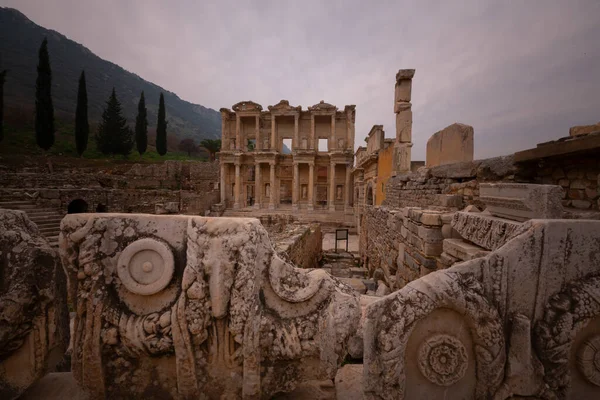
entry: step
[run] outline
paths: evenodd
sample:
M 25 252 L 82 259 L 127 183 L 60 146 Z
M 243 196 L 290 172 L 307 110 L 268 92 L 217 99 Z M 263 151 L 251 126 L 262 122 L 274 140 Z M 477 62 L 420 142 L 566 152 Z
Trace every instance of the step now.
M 6 204 L 0 205 L 0 208 L 16 210 L 28 210 L 35 209 L 37 206 L 34 204 L 29 203 L 31 204 Z
M 37 222 L 56 221 L 60 221 L 64 218 L 60 214 L 48 215 L 40 215 L 42 216 L 33 215 L 33 216 L 28 214 L 29 218 L 33 221 L 37 223 Z
M 40 233 L 41 233 L 46 236 L 49 235 L 53 235 L 51 236 L 57 235 L 61 232 L 60 231 L 59 227 L 47 227 L 43 228 L 39 228 Z
M 38 208 L 36 209 L 28 210 L 27 213 L 30 214 L 38 214 L 49 213 L 60 214 L 58 210 L 53 208 Z

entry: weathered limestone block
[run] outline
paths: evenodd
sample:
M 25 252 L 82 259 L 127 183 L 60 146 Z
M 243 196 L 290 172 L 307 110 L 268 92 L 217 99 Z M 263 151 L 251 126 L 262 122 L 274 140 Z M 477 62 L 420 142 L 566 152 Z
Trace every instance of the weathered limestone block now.
M 406 143 L 411 142 L 412 138 L 412 112 L 410 109 L 410 103 L 405 103 L 408 104 L 407 108 L 401 110 L 396 113 L 396 141 L 402 143 Z
M 465 261 L 484 256 L 490 252 L 482 248 L 471 243 L 469 243 L 461 239 L 445 239 L 443 242 L 443 251 L 447 254 L 458 259 L 458 260 Z
M 411 153 L 412 143 L 400 143 L 395 146 L 394 151 L 394 163 L 397 172 L 407 172 L 411 170 L 410 168 L 411 158 Z
M 348 339 L 356 334 L 361 311 L 357 297 L 350 288 L 320 270 L 304 271 L 284 262 L 275 254 L 267 233 L 257 219 L 138 215 L 132 214 L 74 214 L 66 217 L 61 224 L 60 250 L 64 266 L 68 270 L 71 296 L 76 302 L 72 363 L 74 377 L 92 398 L 142 398 L 150 394 L 155 397 L 179 399 L 204 398 L 250 399 L 267 398 L 278 392 L 289 392 L 299 383 L 317 379 L 333 379 L 346 354 Z
M 427 143 L 426 167 L 430 167 L 447 164 L 472 161 L 474 154 L 474 131 L 472 126 L 459 123 L 455 123 L 431 135 Z
M 523 224 L 521 232 L 502 247 L 484 257 L 456 264 L 447 269 L 433 272 L 376 301 L 367 307 L 364 329 L 364 376 L 365 398 L 373 399 L 445 398 L 501 399 L 529 397 L 547 399 L 588 399 L 600 397 L 600 301 L 600 221 L 548 220 L 532 220 Z
M 39 231 L 36 225 L 28 219 L 25 213 L 21 211 L 0 210 L 0 399 L 16 399 L 32 384 L 57 366 L 63 359 L 69 343 L 69 316 L 67 306 L 66 280 L 58 256 Z
M 569 134 L 570 136 L 574 136 L 583 135 L 595 132 L 600 132 L 600 122 L 598 122 L 598 123 L 594 125 L 574 126 L 569 129 Z
M 480 200 L 486 204 L 486 210 L 492 214 L 499 217 L 520 221 L 536 218 L 544 218 L 548 219 L 561 218 L 563 214 L 563 209 L 561 201 L 564 194 L 562 187 L 555 185 L 544 185 L 509 183 L 482 183 L 480 186 Z
M 502 246 L 516 235 L 523 225 L 521 223 L 480 213 L 455 212 L 453 216 L 451 226 L 461 237 L 471 242 L 488 250 L 495 250 Z

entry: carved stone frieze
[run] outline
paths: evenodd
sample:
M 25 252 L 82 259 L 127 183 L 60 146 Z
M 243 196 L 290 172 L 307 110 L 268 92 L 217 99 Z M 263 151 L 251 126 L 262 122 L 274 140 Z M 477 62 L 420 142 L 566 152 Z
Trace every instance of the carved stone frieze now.
M 518 233 L 522 225 L 521 223 L 478 213 L 455 212 L 450 225 L 465 239 L 477 245 L 489 250 L 496 250 L 506 243 Z

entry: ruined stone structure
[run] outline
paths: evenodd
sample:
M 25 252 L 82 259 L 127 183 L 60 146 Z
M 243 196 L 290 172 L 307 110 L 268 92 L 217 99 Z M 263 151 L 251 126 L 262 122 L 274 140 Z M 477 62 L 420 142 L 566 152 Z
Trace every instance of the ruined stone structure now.
M 262 106 L 248 100 L 235 104 L 232 110 L 221 108 L 222 122 L 222 148 L 220 154 L 221 178 L 221 200 L 227 207 L 237 209 L 251 206 L 257 209 L 289 208 L 293 210 L 325 209 L 331 211 L 339 210 L 352 213 L 351 171 L 353 163 L 355 106 L 349 105 L 339 112 L 337 107 L 322 101 L 305 111 L 299 106 L 291 106 L 287 100 L 281 100 L 278 104 L 268 107 L 268 111 L 262 111 Z
M 432 135 L 427 142 L 426 165 L 428 167 L 459 162 L 469 161 L 473 161 L 474 157 L 474 132 L 471 126 L 459 123 L 455 123 Z
M 69 316 L 67 308 L 67 297 L 66 280 L 56 251 L 50 247 L 37 228 L 27 217 L 24 212 L 18 211 L 0 210 L 0 398 L 8 400 L 16 399 L 33 383 L 65 361 L 64 355 L 69 343 Z
M 396 137 L 394 155 L 394 165 L 396 173 L 403 173 L 411 170 L 412 127 L 412 106 L 411 102 L 412 84 L 412 79 L 415 73 L 415 69 L 400 69 L 396 75 L 396 79 L 394 101 L 394 113 L 396 113 Z
M 60 252 L 69 280 L 69 289 L 76 308 L 73 343 L 72 368 L 74 377 L 92 398 L 219 398 L 267 399 L 276 393 L 290 391 L 300 382 L 312 379 L 332 379 L 345 356 L 349 339 L 356 334 L 360 313 L 358 299 L 351 289 L 335 280 L 323 271 L 305 272 L 286 263 L 275 254 L 266 232 L 257 219 L 210 218 L 183 216 L 161 216 L 114 214 L 79 214 L 67 216 L 62 223 Z

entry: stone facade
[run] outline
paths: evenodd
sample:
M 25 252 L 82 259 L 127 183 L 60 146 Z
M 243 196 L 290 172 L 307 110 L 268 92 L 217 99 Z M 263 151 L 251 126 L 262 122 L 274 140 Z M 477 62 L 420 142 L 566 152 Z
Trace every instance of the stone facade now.
M 67 295 L 66 280 L 56 251 L 50 247 L 37 228 L 27 217 L 25 213 L 20 211 L 0 210 L 0 398 L 8 400 L 16 399 L 31 385 L 50 371 L 54 370 L 62 363 L 69 341 L 69 316 L 67 306 Z
M 590 399 L 600 396 L 599 368 L 597 364 L 600 329 L 600 279 L 598 267 L 600 263 L 600 221 L 533 220 L 525 223 L 518 235 L 494 252 L 441 271 L 436 271 L 410 283 L 398 291 L 367 306 L 364 334 L 364 388 L 367 399 L 441 398 L 451 392 L 453 398 L 502 399 L 513 397 L 530 397 L 552 399 Z
M 305 271 L 288 264 L 275 254 L 267 233 L 257 219 L 215 218 L 118 214 L 78 214 L 66 216 L 61 225 L 60 252 L 69 280 L 69 288 L 76 310 L 74 329 L 72 365 L 74 377 L 92 398 L 138 398 L 150 395 L 155 398 L 226 398 L 269 399 L 276 393 L 291 391 L 298 383 L 316 379 L 333 379 L 346 354 L 348 340 L 356 335 L 361 311 L 357 297 L 352 290 L 320 270 Z
M 222 107 L 222 148 L 220 153 L 221 181 L 221 199 L 226 206 L 235 209 L 248 207 L 273 209 L 310 210 L 318 209 L 352 212 L 351 170 L 353 163 L 355 105 L 347 105 L 342 112 L 335 106 L 322 101 L 304 110 L 299 106 L 291 106 L 287 100 L 281 100 L 278 104 L 268 107 L 268 111 L 262 111 L 262 106 L 248 100 L 235 104 L 231 110 Z M 327 145 L 325 151 L 319 144 L 324 140 Z
M 474 157 L 474 132 L 471 126 L 459 123 L 455 123 L 433 134 L 427 142 L 426 165 L 428 167 L 453 163 L 473 161 Z

